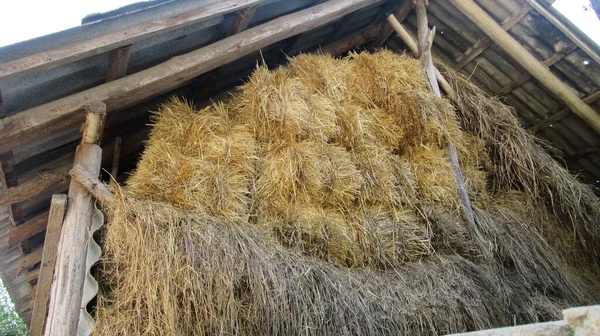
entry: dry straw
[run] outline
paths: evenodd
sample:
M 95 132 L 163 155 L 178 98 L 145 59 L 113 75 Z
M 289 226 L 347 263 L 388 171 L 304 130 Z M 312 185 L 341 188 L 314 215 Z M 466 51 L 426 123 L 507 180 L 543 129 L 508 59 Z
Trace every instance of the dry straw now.
M 258 334 L 440 334 L 558 318 L 562 308 L 597 301 L 597 262 L 586 248 L 597 239 L 598 198 L 551 159 L 519 125 L 509 109 L 453 74 L 450 79 L 458 93 L 456 106 L 429 93 L 418 62 L 406 56 L 384 51 L 374 54 L 352 54 L 343 59 L 304 55 L 290 60 L 289 66 L 270 71 L 261 66 L 229 101 L 194 112 L 186 102 L 176 99 L 158 108 L 150 138 L 139 165 L 109 211 L 101 283 L 104 287 L 97 306 L 97 334 L 147 335 Z M 445 149 L 450 139 L 456 144 L 476 217 L 475 229 L 461 218 L 455 182 Z

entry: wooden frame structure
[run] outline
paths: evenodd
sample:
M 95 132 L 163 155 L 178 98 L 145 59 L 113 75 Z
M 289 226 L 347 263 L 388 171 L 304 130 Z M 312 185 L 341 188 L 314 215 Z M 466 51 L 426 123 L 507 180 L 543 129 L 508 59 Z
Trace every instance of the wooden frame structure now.
M 433 67 L 432 56 L 462 72 L 491 94 L 501 95 L 514 107 L 526 126 L 534 133 L 560 147 L 571 170 L 584 172 L 588 182 L 600 181 L 600 79 L 599 48 L 554 12 L 545 0 L 510 1 L 484 0 L 397 0 L 295 0 L 287 2 L 271 0 L 210 1 L 191 10 L 142 21 L 84 39 L 6 61 L 0 62 L 0 89 L 8 99 L 0 99 L 0 176 L 3 183 L 0 193 L 0 206 L 6 206 L 12 220 L 3 227 L 7 232 L 7 248 L 16 249 L 22 256 L 14 263 L 20 282 L 34 289 L 27 302 L 18 304 L 31 314 L 31 335 L 43 334 L 47 312 L 51 322 L 45 328 L 47 334 L 72 334 L 76 332 L 83 284 L 82 248 L 90 238 L 86 234 L 94 201 L 109 205 L 112 196 L 101 173 L 103 167 L 117 180 L 120 165 L 131 168 L 147 137 L 148 112 L 173 94 L 195 99 L 200 106 L 208 99 L 225 94 L 252 70 L 258 60 L 274 67 L 284 62 L 286 56 L 304 52 L 321 52 L 337 56 L 355 48 L 407 50 L 423 57 L 434 91 L 438 84 L 449 99 L 453 99 L 454 93 L 439 71 Z M 19 95 L 11 92 L 11 85 L 25 79 L 48 76 L 102 57 L 103 65 L 99 78 L 72 91 L 59 92 L 56 97 L 27 105 L 13 102 Z M 197 37 L 212 32 L 216 37 L 208 42 L 146 61 L 144 55 L 155 39 L 169 47 L 191 35 Z M 534 27 L 537 23 L 550 27 L 557 44 L 551 47 L 541 42 Z M 463 195 L 463 205 L 469 218 L 468 195 Z M 84 135 L 77 131 L 88 116 Z M 53 196 L 69 189 L 69 198 Z M 435 39 L 429 32 L 429 26 L 436 26 Z M 218 29 L 208 25 L 218 21 Z M 53 299 L 61 296 L 64 304 Z M 418 50 L 430 50 L 425 56 Z M 64 77 L 80 75 L 76 71 Z

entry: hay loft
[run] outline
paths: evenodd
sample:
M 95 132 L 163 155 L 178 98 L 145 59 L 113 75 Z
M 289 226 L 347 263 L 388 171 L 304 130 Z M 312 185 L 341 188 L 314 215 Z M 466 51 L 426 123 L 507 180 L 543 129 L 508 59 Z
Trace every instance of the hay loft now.
M 384 52 L 352 54 L 344 58 L 302 55 L 289 60 L 289 65 L 272 71 L 260 66 L 238 92 L 227 100 L 194 112 L 188 102 L 175 98 L 155 112 L 150 139 L 141 159 L 110 211 L 104 246 L 106 252 L 100 277 L 103 288 L 97 311 L 97 334 L 307 334 L 440 334 L 554 319 L 564 307 L 597 301 L 597 234 L 599 202 L 588 186 L 579 183 L 551 158 L 533 138 L 519 127 L 510 108 L 489 97 L 455 73 L 447 72 L 458 95 L 457 106 L 429 93 L 418 62 L 407 55 Z M 470 227 L 459 212 L 456 186 L 444 148 L 451 139 L 458 147 L 476 217 L 476 228 Z

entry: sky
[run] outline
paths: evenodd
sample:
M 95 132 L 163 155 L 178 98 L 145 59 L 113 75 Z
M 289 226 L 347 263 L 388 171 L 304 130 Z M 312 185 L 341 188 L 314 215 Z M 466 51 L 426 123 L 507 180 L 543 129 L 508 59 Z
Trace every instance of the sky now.
M 82 18 L 89 14 L 109 11 L 140 0 L 1 0 L 0 11 L 3 14 L 0 23 L 0 47 L 22 41 L 45 35 L 80 25 Z M 585 10 L 590 7 L 589 0 L 557 0 L 554 5 L 559 10 L 600 45 L 600 22 L 591 9 Z
M 593 40 L 600 45 L 600 21 L 591 7 L 589 0 L 557 0 L 553 5 L 553 6 L 576 25 Z
M 82 18 L 89 14 L 109 11 L 133 3 L 141 1 L 139 0 L 0 0 L 0 12 L 3 16 L 0 20 L 0 46 L 10 45 L 22 41 L 60 31 L 80 25 Z

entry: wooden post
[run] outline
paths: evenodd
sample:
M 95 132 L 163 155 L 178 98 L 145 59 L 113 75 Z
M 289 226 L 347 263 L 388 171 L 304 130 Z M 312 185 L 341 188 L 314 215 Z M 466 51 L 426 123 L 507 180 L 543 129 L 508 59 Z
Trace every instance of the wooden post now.
M 78 181 L 72 180 L 69 189 L 69 200 L 59 243 L 49 308 L 47 325 L 45 335 L 60 335 L 71 336 L 76 334 L 78 321 L 81 309 L 82 294 L 85 277 L 87 248 L 93 208 L 93 197 Z M 98 176 L 100 172 L 102 153 L 101 147 L 97 144 L 100 139 L 103 123 L 106 113 L 106 106 L 102 103 L 95 103 L 87 106 L 88 112 L 82 142 L 77 148 L 74 162 L 75 166 L 79 164 L 88 170 L 92 176 Z
M 111 186 L 115 184 L 118 176 L 119 167 L 121 150 L 122 143 L 122 139 L 121 137 L 117 137 L 116 136 L 114 145 L 113 158 L 111 170 L 111 176 L 109 184 Z
M 127 71 L 129 59 L 131 54 L 131 45 L 127 45 L 113 50 L 109 53 L 109 66 L 106 77 L 106 82 L 108 82 L 121 78 L 125 76 Z
M 449 1 L 494 41 L 498 45 L 502 48 L 535 78 L 560 99 L 565 102 L 568 107 L 585 121 L 595 130 L 600 134 L 600 115 L 587 104 L 580 99 L 576 91 L 564 83 L 558 78 L 545 66 L 532 55 L 517 41 L 508 33 L 492 18 L 472 0 L 451 0 Z
M 48 218 L 48 223 L 43 250 L 42 260 L 39 271 L 36 294 L 33 304 L 33 312 L 30 327 L 30 336 L 40 336 L 43 334 L 48 306 L 48 300 L 51 288 L 58 246 L 65 212 L 67 205 L 67 196 L 62 194 L 57 195 L 53 195 Z
M 436 77 L 436 73 L 431 54 L 431 46 L 436 29 L 430 31 L 428 27 L 427 17 L 425 5 L 425 0 L 417 0 L 415 9 L 417 16 L 417 20 L 419 39 L 419 54 L 421 62 L 428 77 L 431 89 L 437 96 L 441 98 L 441 94 Z M 459 162 L 455 144 L 450 140 L 447 150 L 449 155 L 449 159 L 454 168 L 454 172 L 457 185 L 457 189 L 465 216 L 471 227 L 478 233 L 475 224 L 475 220 L 470 199 L 467 192 L 461 168 Z

